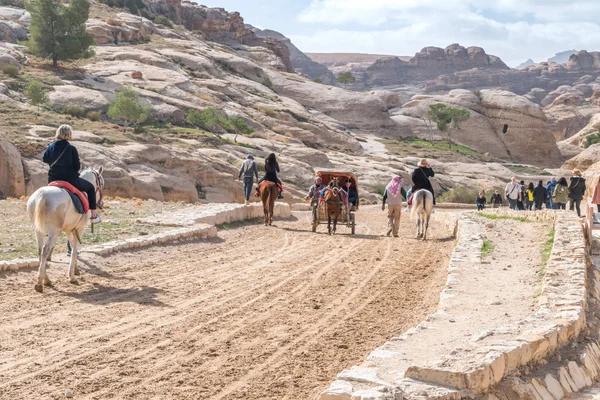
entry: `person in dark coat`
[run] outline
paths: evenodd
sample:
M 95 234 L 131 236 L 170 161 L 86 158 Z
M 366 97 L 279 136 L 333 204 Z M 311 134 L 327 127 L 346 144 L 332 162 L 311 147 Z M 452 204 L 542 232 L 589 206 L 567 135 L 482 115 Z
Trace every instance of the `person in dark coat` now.
M 547 198 L 547 191 L 544 185 L 543 186 L 543 181 L 540 180 L 534 190 L 533 193 L 535 208 L 535 210 L 540 210 L 542 209 L 542 205 L 546 202 Z
M 578 216 L 582 216 L 581 215 L 580 205 L 586 190 L 586 185 L 585 180 L 582 176 L 580 169 L 574 169 L 573 174 L 574 176 L 570 178 L 570 182 L 568 190 L 568 196 L 570 200 L 570 209 L 572 212 L 575 206 Z
M 500 195 L 499 190 L 496 189 L 494 194 L 491 197 L 490 203 L 492 204 L 492 208 L 497 208 L 501 206 L 503 202 L 501 194 Z
M 68 142 L 72 139 L 72 128 L 68 125 L 62 125 L 56 130 L 55 141 L 49 145 L 43 154 L 43 162 L 50 165 L 48 176 L 48 183 L 56 181 L 65 181 L 69 183 L 79 190 L 86 193 L 87 195 L 92 217 L 90 221 L 94 224 L 100 223 L 101 219 L 97 212 L 96 191 L 94 185 L 86 180 L 79 177 L 79 171 L 81 166 L 77 148 Z
M 412 190 L 413 195 L 418 190 L 425 189 L 429 191 L 433 196 L 433 201 L 435 206 L 436 202 L 433 188 L 429 179 L 430 177 L 434 177 L 435 173 L 426 159 L 421 159 L 416 168 L 412 174 L 412 179 L 413 183 Z
M 273 182 L 277 184 L 279 188 L 279 193 L 278 198 L 283 200 L 282 191 L 282 184 L 277 175 L 281 171 L 275 154 L 271 152 L 265 159 L 265 175 L 258 181 L 258 185 L 265 180 Z M 258 186 L 257 188 L 257 196 L 258 194 Z

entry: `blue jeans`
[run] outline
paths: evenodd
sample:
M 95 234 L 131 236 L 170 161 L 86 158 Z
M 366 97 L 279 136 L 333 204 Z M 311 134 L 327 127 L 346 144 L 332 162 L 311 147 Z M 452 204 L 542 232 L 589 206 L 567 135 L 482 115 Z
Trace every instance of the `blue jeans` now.
M 249 201 L 252 192 L 253 182 L 253 177 L 245 177 L 243 178 L 244 188 L 244 192 L 245 200 Z

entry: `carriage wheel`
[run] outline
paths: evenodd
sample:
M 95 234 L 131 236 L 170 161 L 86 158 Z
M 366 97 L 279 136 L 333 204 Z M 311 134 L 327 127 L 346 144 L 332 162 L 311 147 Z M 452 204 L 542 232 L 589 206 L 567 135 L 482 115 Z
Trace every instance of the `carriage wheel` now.
M 353 213 L 350 214 L 351 228 L 351 234 L 354 235 L 355 233 L 355 225 L 356 227 L 355 218 L 355 214 Z

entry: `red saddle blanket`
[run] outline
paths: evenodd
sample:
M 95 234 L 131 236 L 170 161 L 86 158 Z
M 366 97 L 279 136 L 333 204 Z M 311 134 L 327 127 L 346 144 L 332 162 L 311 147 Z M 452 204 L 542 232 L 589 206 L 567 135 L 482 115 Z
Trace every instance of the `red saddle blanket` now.
M 49 182 L 48 186 L 63 188 L 77 196 L 80 200 L 83 206 L 84 214 L 88 212 L 89 208 L 89 204 L 87 194 L 83 193 L 76 188 L 71 184 L 65 181 L 54 181 L 50 183 Z

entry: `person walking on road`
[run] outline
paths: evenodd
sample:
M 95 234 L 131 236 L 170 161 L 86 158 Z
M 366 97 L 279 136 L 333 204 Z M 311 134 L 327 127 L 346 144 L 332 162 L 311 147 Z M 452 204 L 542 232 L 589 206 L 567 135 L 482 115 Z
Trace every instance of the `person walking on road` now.
M 388 203 L 388 230 L 386 236 L 394 235 L 394 237 L 398 237 L 400 222 L 402 202 L 402 197 L 407 195 L 401 185 L 401 176 L 395 175 L 386 187 L 383 198 L 382 207 L 382 211 L 385 211 L 386 200 Z
M 533 191 L 533 197 L 535 206 L 535 210 L 541 210 L 543 205 L 545 204 L 548 197 L 547 191 L 543 184 L 543 180 L 540 180 L 537 185 Z
M 521 201 L 521 185 L 517 181 L 516 177 L 512 177 L 510 182 L 506 185 L 505 190 L 505 196 L 509 204 L 509 208 L 512 210 L 518 210 L 517 203 Z
M 570 200 L 570 210 L 573 211 L 575 207 L 579 218 L 581 215 L 580 205 L 585 193 L 586 189 L 586 183 L 579 169 L 573 169 L 573 176 L 570 180 L 568 196 Z
M 553 204 L 557 210 L 559 209 L 566 210 L 566 204 L 568 201 L 568 184 L 566 178 L 561 177 L 557 184 L 554 188 L 552 198 L 553 196 Z
M 238 180 L 240 180 L 243 174 L 244 194 L 245 200 L 245 204 L 248 206 L 251 194 L 255 176 L 258 182 L 258 169 L 256 163 L 252 154 L 249 154 L 244 162 L 243 162 L 238 175 Z

